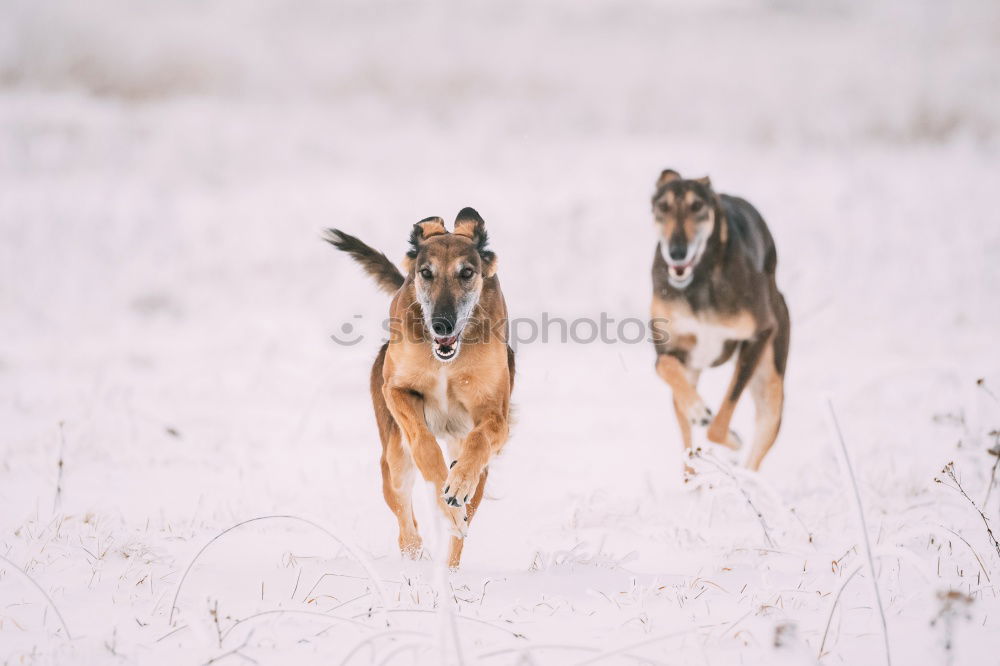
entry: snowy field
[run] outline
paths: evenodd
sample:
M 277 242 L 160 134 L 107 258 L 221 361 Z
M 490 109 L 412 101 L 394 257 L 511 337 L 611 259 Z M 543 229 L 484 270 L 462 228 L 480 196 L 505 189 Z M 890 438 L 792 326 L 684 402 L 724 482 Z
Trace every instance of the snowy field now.
M 1000 665 L 1000 546 L 1000 488 L 990 487 L 1000 416 L 1000 218 L 1000 6 L 996 2 L 723 0 L 707 2 L 445 1 L 427 3 L 201 0 L 167 2 L 0 0 L 0 664 L 459 664 L 880 665 L 886 652 L 853 497 L 840 464 L 825 401 L 832 398 L 857 475 L 894 664 Z M 412 222 L 474 205 L 487 221 L 513 317 L 646 317 L 653 241 L 648 202 L 654 178 L 664 166 L 712 178 L 718 190 L 747 197 L 764 213 L 778 244 L 778 280 L 793 313 L 784 429 L 759 475 L 740 471 L 720 449 L 706 445 L 696 484 L 683 485 L 678 429 L 649 344 L 524 344 L 518 349 L 517 422 L 469 537 L 460 572 L 446 575 L 433 559 L 435 532 L 426 492 L 417 493 L 428 557 L 404 563 L 396 550 L 396 522 L 383 504 L 367 380 L 388 302 L 351 262 L 318 239 L 323 227 L 338 226 L 401 259 Z M 717 406 L 731 371 L 707 373 L 702 393 Z M 341 347 L 329 338 L 348 322 L 366 339 Z M 735 428 L 748 438 L 753 417 L 747 403 L 736 412 Z

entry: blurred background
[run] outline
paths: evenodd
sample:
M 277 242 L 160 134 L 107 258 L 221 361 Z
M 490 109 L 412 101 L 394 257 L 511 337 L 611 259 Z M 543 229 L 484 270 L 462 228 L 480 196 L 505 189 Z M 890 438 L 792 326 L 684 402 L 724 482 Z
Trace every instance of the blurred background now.
M 388 303 L 349 261 L 318 239 L 323 227 L 337 226 L 400 258 L 413 221 L 475 205 L 487 220 L 512 316 L 647 316 L 654 242 L 648 202 L 655 176 L 666 166 L 692 177 L 711 174 L 717 190 L 750 198 L 770 223 L 779 249 L 778 281 L 793 310 L 793 335 L 786 440 L 824 432 L 815 412 L 821 393 L 843 391 L 861 412 L 867 437 L 882 442 L 903 423 L 949 409 L 974 376 L 996 372 L 1000 235 L 994 198 L 1000 177 L 1000 5 L 989 2 L 714 1 L 710 2 L 342 2 L 75 2 L 6 0 L 0 25 L 0 378 L 8 460 L 49 456 L 58 420 L 79 431 L 76 442 L 138 465 L 208 460 L 210 450 L 251 470 L 284 459 L 300 475 L 302 455 L 322 461 L 308 472 L 338 478 L 348 460 L 374 474 L 365 380 Z M 522 452 L 600 436 L 640 456 L 654 455 L 672 470 L 676 433 L 666 391 L 651 372 L 652 352 L 646 344 L 592 348 L 551 344 L 522 349 Z M 773 459 L 797 466 L 814 459 L 809 446 L 778 445 Z M 343 348 L 328 339 L 347 321 L 368 340 Z M 729 379 L 723 370 L 706 378 L 709 395 Z M 568 419 L 582 404 L 603 406 L 583 419 Z
M 399 257 L 412 222 L 430 214 L 451 218 L 464 204 L 477 207 L 489 223 L 513 315 L 646 316 L 649 297 L 648 267 L 654 246 L 647 201 L 657 172 L 667 166 L 693 177 L 710 173 L 718 190 L 750 198 L 769 220 L 780 250 L 779 282 L 795 314 L 793 369 L 814 358 L 829 389 L 848 372 L 876 373 L 878 364 L 976 360 L 984 372 L 995 369 L 1000 236 L 993 199 L 1000 176 L 1000 6 L 994 3 L 714 0 L 707 2 L 522 2 L 440 1 L 427 3 L 198 0 L 167 2 L 5 0 L 0 25 L 0 309 L 0 381 L 19 426 L 51 424 L 54 415 L 41 407 L 78 383 L 87 395 L 147 376 L 159 392 L 148 400 L 234 399 L 241 390 L 264 392 L 257 419 L 279 391 L 301 403 L 303 387 L 323 393 L 339 363 L 367 364 L 376 344 L 333 349 L 325 336 L 359 313 L 373 336 L 386 304 L 354 267 L 317 240 L 322 227 L 338 226 Z M 628 353 L 652 362 L 646 347 Z
M 762 474 L 795 501 L 833 505 L 796 471 L 833 468 L 821 397 L 836 396 L 872 494 L 890 512 L 897 498 L 918 495 L 951 453 L 955 423 L 981 436 L 994 407 L 973 382 L 997 386 L 1000 267 L 1000 3 L 987 1 L 736 0 L 619 2 L 438 0 L 427 2 L 283 0 L 51 1 L 3 0 L 0 4 L 0 484 L 0 516 L 7 534 L 50 500 L 61 421 L 67 453 L 66 501 L 78 511 L 187 534 L 262 510 L 302 511 L 352 525 L 364 546 L 381 556 L 394 552 L 394 524 L 378 493 L 377 446 L 366 381 L 388 302 L 353 265 L 319 239 L 323 227 L 338 227 L 401 259 L 412 222 L 474 205 L 487 221 L 512 316 L 639 316 L 648 313 L 654 237 L 648 202 L 656 175 L 667 166 L 695 178 L 709 173 L 717 190 L 749 198 L 766 217 L 779 248 L 778 282 L 793 312 L 785 429 Z M 679 444 L 668 391 L 654 376 L 649 345 L 545 345 L 519 349 L 518 426 L 494 477 L 493 528 L 468 544 L 465 560 L 473 567 L 523 567 L 598 490 L 613 504 L 640 505 L 679 479 Z M 361 344 L 342 348 L 328 338 L 348 321 L 367 336 Z M 706 376 L 705 395 L 717 403 L 730 371 Z M 744 404 L 735 421 L 747 440 L 751 419 Z M 663 555 L 646 544 L 639 567 Z
M 165 465 L 186 453 L 201 461 L 214 446 L 253 467 L 290 449 L 325 460 L 336 450 L 348 460 L 375 431 L 367 416 L 365 378 L 387 303 L 351 263 L 318 240 L 323 227 L 337 226 L 400 258 L 413 221 L 474 205 L 487 220 L 513 316 L 647 316 L 654 240 L 647 202 L 658 170 L 670 166 L 691 177 L 711 174 L 717 190 L 748 197 L 768 219 L 779 246 L 779 280 L 794 313 L 788 429 L 811 432 L 817 395 L 842 389 L 860 405 L 870 437 L 880 440 L 910 418 L 925 420 L 974 375 L 996 372 L 1000 235 L 994 198 L 1000 177 L 1000 5 L 989 2 L 714 1 L 710 2 L 350 2 L 68 2 L 5 1 L 0 26 L 0 328 L 0 371 L 8 461 L 45 450 L 60 419 L 79 431 L 78 443 L 117 449 L 128 432 L 136 465 L 161 454 Z M 589 438 L 596 419 L 606 436 L 673 459 L 676 432 L 646 344 L 586 350 L 551 344 L 523 349 L 521 392 L 527 440 Z M 327 338 L 348 321 L 369 337 L 364 344 L 340 348 Z M 558 415 L 582 403 L 603 405 L 581 424 Z M 788 445 L 777 447 L 774 460 L 808 454 Z M 369 465 L 369 449 L 360 448 L 358 465 Z M 595 386 L 594 373 L 615 379 Z

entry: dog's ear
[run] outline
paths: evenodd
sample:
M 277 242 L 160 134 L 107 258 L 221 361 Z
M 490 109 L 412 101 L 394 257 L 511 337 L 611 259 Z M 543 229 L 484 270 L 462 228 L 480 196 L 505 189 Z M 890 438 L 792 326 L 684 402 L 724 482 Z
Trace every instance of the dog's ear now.
M 677 171 L 670 169 L 664 169 L 661 173 L 656 182 L 656 188 L 658 189 L 671 182 L 682 179 L 680 175 Z
M 487 249 L 488 239 L 484 221 L 477 211 L 469 206 L 461 210 L 456 218 L 454 228 L 454 234 L 466 237 L 473 241 L 483 263 L 483 277 L 491 277 L 496 274 L 497 262 L 495 253 Z
M 421 243 L 428 238 L 448 233 L 442 218 L 438 217 L 428 217 L 416 223 L 413 227 L 410 237 L 410 249 L 408 250 L 402 263 L 406 272 L 412 271 L 414 261 L 419 251 Z
M 454 233 L 470 239 L 479 247 L 480 239 L 484 245 L 486 240 L 485 222 L 476 210 L 470 207 L 466 207 L 459 212 L 456 218 L 454 226 Z
M 411 247 L 407 253 L 409 259 L 415 259 L 419 251 L 420 244 L 425 240 L 431 237 L 448 233 L 445 227 L 443 219 L 439 217 L 428 217 L 416 223 L 411 231 L 410 242 Z
M 708 188 L 712 188 L 712 184 L 709 176 L 706 176 L 696 179 L 696 182 Z

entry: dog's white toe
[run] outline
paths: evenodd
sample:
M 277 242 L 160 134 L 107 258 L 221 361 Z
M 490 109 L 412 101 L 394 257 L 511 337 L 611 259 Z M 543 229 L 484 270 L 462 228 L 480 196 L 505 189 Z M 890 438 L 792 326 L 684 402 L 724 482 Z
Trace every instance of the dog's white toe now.
M 693 405 L 689 410 L 688 415 L 689 420 L 692 425 L 703 427 L 708 426 L 711 422 L 712 416 L 712 412 L 703 402 L 699 401 Z

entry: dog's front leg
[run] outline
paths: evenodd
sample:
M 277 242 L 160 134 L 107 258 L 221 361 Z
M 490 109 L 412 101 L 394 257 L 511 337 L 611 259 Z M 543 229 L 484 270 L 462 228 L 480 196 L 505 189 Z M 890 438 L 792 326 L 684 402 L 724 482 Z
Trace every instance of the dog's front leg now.
M 685 366 L 677 356 L 671 353 L 659 353 L 656 362 L 656 370 L 659 376 L 670 386 L 679 418 L 686 418 L 691 425 L 706 426 L 710 424 L 711 413 L 693 385 L 690 378 L 692 371 Z
M 463 442 L 457 461 L 453 462 L 443 489 L 445 501 L 452 507 L 464 507 L 474 496 L 483 474 L 493 455 L 499 450 L 506 438 L 508 430 L 507 419 L 499 410 L 491 409 L 480 415 L 475 426 Z
M 415 463 L 423 478 L 432 484 L 437 495 L 445 484 L 448 471 L 444 457 L 434 435 L 428 429 L 423 413 L 423 398 L 407 388 L 387 385 L 382 389 L 389 410 L 405 435 Z M 438 502 L 448 521 L 453 535 L 463 539 L 467 531 L 466 510 L 461 506 L 450 506 L 439 496 Z

